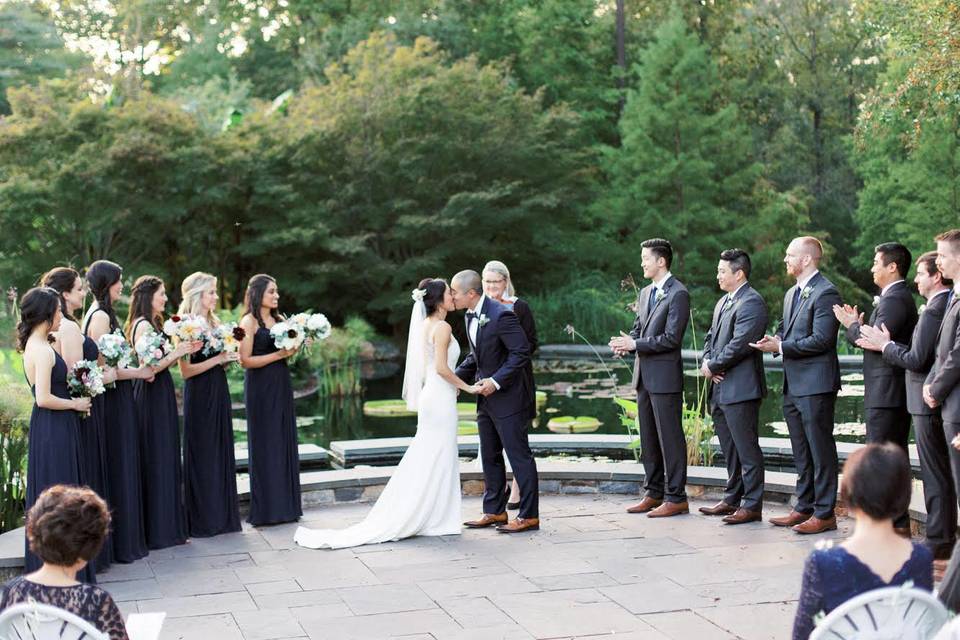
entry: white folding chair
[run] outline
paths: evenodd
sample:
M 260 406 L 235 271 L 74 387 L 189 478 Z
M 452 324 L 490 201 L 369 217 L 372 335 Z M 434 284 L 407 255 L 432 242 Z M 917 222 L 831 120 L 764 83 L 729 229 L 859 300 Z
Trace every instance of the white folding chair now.
M 879 588 L 862 594 L 844 603 L 823 618 L 810 636 L 810 640 L 928 640 L 936 634 L 948 619 L 949 615 L 943 604 L 930 593 L 913 587 L 904 586 Z
M 0 640 L 109 640 L 108 634 L 102 632 L 89 622 L 74 614 L 54 606 L 31 602 L 13 605 L 0 612 Z

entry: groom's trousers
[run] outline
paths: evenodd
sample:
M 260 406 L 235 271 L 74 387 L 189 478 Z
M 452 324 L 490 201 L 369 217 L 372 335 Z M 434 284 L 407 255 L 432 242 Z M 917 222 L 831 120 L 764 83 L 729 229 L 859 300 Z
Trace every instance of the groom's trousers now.
M 500 514 L 505 512 L 508 495 L 506 491 L 506 468 L 502 452 L 508 456 L 514 476 L 518 483 L 521 495 L 519 518 L 538 518 L 539 493 L 537 468 L 528 440 L 528 420 L 520 413 L 504 418 L 493 418 L 478 406 L 478 428 L 485 485 L 483 511 L 487 514 Z

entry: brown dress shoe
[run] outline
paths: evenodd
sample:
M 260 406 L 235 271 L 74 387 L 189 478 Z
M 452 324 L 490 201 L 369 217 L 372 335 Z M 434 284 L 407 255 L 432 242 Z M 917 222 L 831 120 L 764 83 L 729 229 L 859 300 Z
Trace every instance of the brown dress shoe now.
M 750 510 L 743 508 L 739 508 L 736 512 L 723 518 L 723 522 L 730 525 L 735 525 L 758 521 L 762 521 L 762 512 Z
M 498 526 L 496 530 L 500 533 L 516 533 L 533 530 L 539 530 L 539 518 L 519 518 L 519 517 L 508 523 Z
M 791 513 L 786 516 L 772 518 L 768 521 L 776 526 L 785 527 L 792 527 L 802 523 L 811 518 L 813 514 L 806 514 L 795 511 L 791 511 Z
M 738 508 L 723 501 L 721 501 L 711 507 L 700 507 L 698 512 L 711 516 L 722 515 L 726 516 L 727 515 L 733 514 L 738 510 Z
M 471 528 L 483 528 L 499 524 L 506 524 L 508 521 L 508 517 L 506 512 L 497 515 L 485 514 L 484 513 L 481 519 L 464 522 L 464 526 Z
M 665 502 L 655 509 L 647 513 L 647 517 L 652 518 L 669 517 L 677 515 L 689 513 L 688 503 L 685 501 L 679 503 Z
M 656 499 L 649 497 L 644 497 L 640 502 L 635 505 L 628 508 L 627 513 L 644 513 L 652 510 L 655 508 L 660 506 L 663 502 L 662 500 Z
M 794 531 L 801 534 L 817 534 L 837 529 L 836 517 L 832 517 L 828 519 L 822 519 L 815 517 L 811 517 L 804 522 L 793 527 Z

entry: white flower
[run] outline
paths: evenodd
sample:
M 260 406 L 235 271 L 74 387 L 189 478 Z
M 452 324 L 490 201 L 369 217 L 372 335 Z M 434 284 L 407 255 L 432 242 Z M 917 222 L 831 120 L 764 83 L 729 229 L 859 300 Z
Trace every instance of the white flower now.
M 878 306 L 880 304 L 881 296 L 877 295 L 873 297 L 873 303 L 874 307 Z
M 655 302 L 658 302 L 665 298 L 665 293 L 663 289 L 657 289 L 655 298 Z
M 926 304 L 922 304 L 919 308 L 918 310 L 918 314 L 923 314 L 926 308 Z
M 307 336 L 313 339 L 326 340 L 331 334 L 332 328 L 330 322 L 323 313 L 315 313 L 308 317 L 305 325 Z
M 303 344 L 305 337 L 301 326 L 295 323 L 287 322 L 278 322 L 270 330 L 271 337 L 273 337 L 275 346 L 279 349 L 297 349 Z
M 135 350 L 141 365 L 157 366 L 166 354 L 172 351 L 172 346 L 166 336 L 149 329 L 135 342 Z
M 486 315 L 481 313 L 479 317 L 478 318 L 478 326 L 481 327 L 485 326 L 490 320 Z
M 426 294 L 426 289 L 414 289 L 411 293 L 411 298 L 416 302 L 421 302 Z
M 808 286 L 801 291 L 801 299 L 807 299 L 811 295 L 813 290 L 812 287 Z

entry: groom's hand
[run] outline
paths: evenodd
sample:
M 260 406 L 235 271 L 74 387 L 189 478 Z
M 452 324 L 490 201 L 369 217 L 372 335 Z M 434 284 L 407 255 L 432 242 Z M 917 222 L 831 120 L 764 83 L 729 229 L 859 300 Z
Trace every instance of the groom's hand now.
M 484 396 L 488 396 L 495 392 L 497 388 L 489 378 L 488 378 L 481 381 L 478 386 L 478 392 Z

